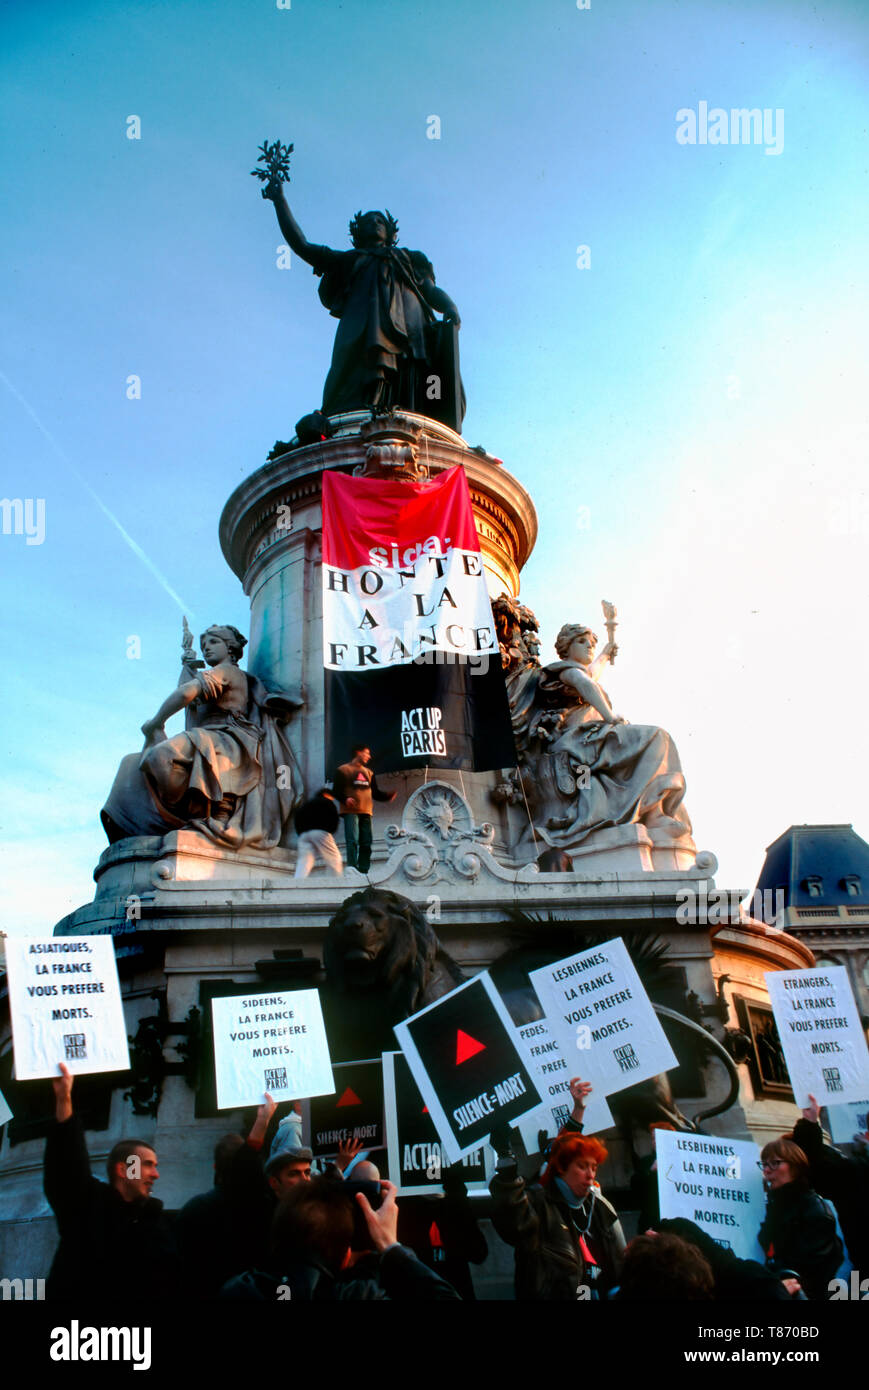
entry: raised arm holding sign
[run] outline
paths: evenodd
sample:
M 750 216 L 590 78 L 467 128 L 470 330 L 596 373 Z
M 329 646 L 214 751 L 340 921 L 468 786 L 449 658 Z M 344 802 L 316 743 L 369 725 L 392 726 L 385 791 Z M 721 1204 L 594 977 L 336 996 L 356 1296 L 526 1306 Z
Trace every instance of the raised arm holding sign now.
M 150 1194 L 159 1176 L 156 1152 L 144 1140 L 122 1140 L 113 1147 L 107 1159 L 108 1184 L 93 1178 L 83 1132 L 72 1103 L 73 1077 L 67 1065 L 59 1063 L 60 1076 L 53 1079 L 55 1098 L 55 1122 L 47 1138 L 44 1162 L 44 1190 L 57 1220 L 60 1241 L 47 1283 L 48 1299 L 68 1298 L 111 1299 L 121 1295 L 132 1302 L 175 1299 L 181 1292 L 180 1263 L 174 1232 L 163 1213 L 162 1203 Z

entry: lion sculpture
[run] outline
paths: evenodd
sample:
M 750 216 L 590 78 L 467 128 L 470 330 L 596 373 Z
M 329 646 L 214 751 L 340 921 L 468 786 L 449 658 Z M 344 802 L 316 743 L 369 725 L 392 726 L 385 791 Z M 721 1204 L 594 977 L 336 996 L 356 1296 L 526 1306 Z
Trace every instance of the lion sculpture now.
M 445 951 L 424 912 L 410 900 L 394 892 L 369 887 L 346 899 L 329 923 L 325 940 L 323 960 L 327 980 L 322 993 L 333 1060 L 353 1060 L 397 1048 L 392 1026 L 443 996 L 465 980 L 460 968 Z

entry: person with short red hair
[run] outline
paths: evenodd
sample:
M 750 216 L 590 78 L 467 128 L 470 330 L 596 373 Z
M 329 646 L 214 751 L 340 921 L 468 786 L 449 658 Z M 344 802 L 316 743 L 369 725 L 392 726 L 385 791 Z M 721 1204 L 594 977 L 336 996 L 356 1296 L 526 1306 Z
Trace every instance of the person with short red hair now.
M 609 1157 L 601 1141 L 574 1131 L 563 1130 L 553 1142 L 540 1186 L 529 1186 L 519 1175 L 515 1157 L 507 1151 L 501 1156 L 489 1188 L 496 1202 L 492 1219 L 498 1235 L 515 1248 L 515 1283 L 517 1300 L 584 1300 L 599 1297 L 618 1283 L 625 1241 L 617 1212 L 602 1194 L 596 1180 L 598 1167 Z M 584 1099 L 591 1087 L 577 1079 L 570 1082 L 575 1103 L 574 1120 L 581 1123 Z

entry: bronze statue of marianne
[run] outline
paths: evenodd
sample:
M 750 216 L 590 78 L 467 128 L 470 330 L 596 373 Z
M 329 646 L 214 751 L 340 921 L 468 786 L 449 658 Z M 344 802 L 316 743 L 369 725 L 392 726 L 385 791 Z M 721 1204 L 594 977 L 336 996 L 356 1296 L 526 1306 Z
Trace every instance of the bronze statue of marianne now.
M 450 297 L 436 285 L 433 267 L 425 254 L 396 246 L 398 226 L 388 211 L 359 212 L 349 224 L 353 250 L 340 251 L 308 242 L 289 208 L 280 178 L 272 177 L 262 189 L 262 196 L 274 202 L 281 233 L 293 252 L 312 267 L 321 280 L 318 297 L 339 322 L 323 397 L 322 412 L 327 415 L 370 408 L 380 412 L 399 406 L 435 418 L 460 432 L 465 405 L 458 364 L 459 312 Z

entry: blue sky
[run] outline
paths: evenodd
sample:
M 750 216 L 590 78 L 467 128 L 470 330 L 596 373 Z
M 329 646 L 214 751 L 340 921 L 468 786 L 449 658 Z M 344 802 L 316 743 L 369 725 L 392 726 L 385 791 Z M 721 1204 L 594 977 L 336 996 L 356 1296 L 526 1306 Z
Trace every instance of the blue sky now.
M 237 0 L 148 3 L 9 6 L 3 18 L 2 112 L 7 280 L 0 368 L 4 497 L 45 498 L 45 542 L 0 534 L 5 630 L 2 823 L 4 930 L 44 931 L 92 895 L 91 871 L 105 843 L 97 817 L 117 764 L 177 677 L 181 602 L 196 632 L 213 620 L 247 626 L 247 601 L 218 550 L 217 521 L 228 494 L 320 398 L 335 329 L 306 266 L 277 269 L 275 218 L 249 175 L 263 137 L 295 142 L 289 200 L 308 238 L 341 247 L 356 209 L 388 206 L 400 222 L 402 244 L 425 251 L 461 312 L 468 443 L 486 445 L 531 490 L 540 518 L 540 540 L 523 576 L 522 597 L 542 619 L 545 659 L 563 621 L 599 621 L 602 596 L 619 605 L 621 655 L 606 684 L 620 714 L 670 729 L 682 754 L 697 844 L 720 855 L 722 887 L 753 887 L 765 846 L 793 821 L 849 821 L 866 836 L 865 605 L 869 498 L 866 491 L 867 83 L 869 16 L 861 4 L 593 0 L 587 11 L 566 0 L 415 3 Z M 677 144 L 676 112 L 699 104 L 783 111 L 784 148 Z M 141 140 L 126 139 L 128 115 L 141 117 Z M 126 399 L 128 375 L 141 377 L 141 400 Z M 591 268 L 577 269 L 577 245 L 591 247 Z M 441 117 L 441 139 L 425 137 L 430 115 Z M 127 659 L 129 636 L 141 638 L 141 659 Z

